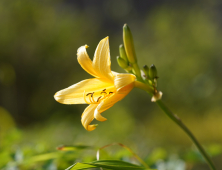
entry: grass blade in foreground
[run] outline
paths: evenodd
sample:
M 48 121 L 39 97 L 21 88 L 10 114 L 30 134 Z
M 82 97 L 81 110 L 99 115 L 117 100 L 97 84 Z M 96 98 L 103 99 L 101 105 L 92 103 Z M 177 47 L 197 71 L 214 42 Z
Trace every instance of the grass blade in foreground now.
M 90 163 L 77 163 L 66 169 L 67 170 L 77 170 L 93 168 L 103 168 L 117 170 L 152 170 L 141 166 L 137 165 L 122 161 L 118 160 L 100 160 L 98 161 L 94 161 Z
M 99 159 L 100 154 L 100 150 L 101 150 L 107 147 L 114 145 L 118 145 L 129 151 L 142 165 L 148 169 L 149 169 L 149 166 L 135 153 L 128 147 L 127 146 L 120 143 L 111 143 L 113 144 L 106 145 L 100 148 L 97 152 L 97 162 Z

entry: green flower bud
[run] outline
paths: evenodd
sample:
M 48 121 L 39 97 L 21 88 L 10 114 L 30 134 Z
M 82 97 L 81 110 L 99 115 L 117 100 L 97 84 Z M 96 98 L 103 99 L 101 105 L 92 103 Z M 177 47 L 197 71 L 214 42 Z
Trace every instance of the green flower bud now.
M 122 58 L 118 56 L 117 57 L 117 61 L 119 65 L 121 68 L 126 69 L 128 67 L 128 63 Z
M 119 46 L 119 50 L 120 56 L 121 58 L 128 62 L 128 61 L 125 49 L 123 45 L 122 44 Z
M 126 23 L 123 27 L 123 38 L 125 49 L 128 59 L 130 63 L 136 63 L 137 61 L 136 54 L 135 52 L 133 39 L 130 29 Z
M 149 77 L 149 67 L 146 65 L 143 66 L 143 71 L 147 78 Z
M 152 64 L 150 67 L 149 72 L 149 77 L 150 79 L 154 79 L 157 78 L 157 70 L 155 66 L 155 65 Z

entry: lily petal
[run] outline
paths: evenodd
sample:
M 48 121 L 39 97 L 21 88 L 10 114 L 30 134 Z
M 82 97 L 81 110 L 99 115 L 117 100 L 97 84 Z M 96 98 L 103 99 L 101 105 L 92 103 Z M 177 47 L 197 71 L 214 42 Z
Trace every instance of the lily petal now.
M 99 104 L 94 113 L 94 115 L 95 119 L 99 121 L 103 121 L 108 120 L 102 116 L 101 117 L 101 113 L 113 106 L 114 104 L 121 100 L 131 91 L 133 87 L 131 88 L 128 87 L 128 91 L 125 91 L 125 93 L 120 93 L 122 94 L 116 93 L 115 93 L 109 97 L 105 99 Z M 130 85 L 129 85 L 127 86 L 132 86 Z
M 96 127 L 96 125 L 88 125 L 93 121 L 94 117 L 94 112 L 97 106 L 97 104 L 92 104 L 88 106 L 84 111 L 81 118 L 81 121 L 83 125 L 86 130 L 91 131 L 95 129 Z
M 94 113 L 94 118 L 99 121 L 103 121 L 102 122 L 107 120 L 105 117 L 101 116 L 102 115 L 98 112 L 97 108 Z M 108 109 L 107 107 L 106 111 Z M 111 105 L 110 107 L 112 107 Z M 105 111 L 105 110 L 104 109 L 104 111 Z
M 113 74 L 112 74 L 110 66 L 111 66 L 110 55 L 109 45 L 109 41 L 108 37 L 107 37 L 100 41 L 100 43 L 98 45 L 94 55 L 93 63 L 93 67 L 95 71 L 96 71 L 98 75 L 99 73 L 99 77 L 101 77 L 109 79 L 111 81 L 113 81 Z
M 95 77 L 99 77 L 94 69 L 92 65 L 92 61 L 89 57 L 87 53 L 86 48 L 88 48 L 88 47 L 86 44 L 85 46 L 81 46 L 77 51 L 77 59 L 79 63 L 84 70 L 90 74 Z
M 101 91 L 104 89 L 114 89 L 114 86 L 108 82 L 107 83 L 107 79 L 101 78 L 92 78 L 94 79 L 90 79 L 84 80 L 67 88 L 60 91 L 56 93 L 54 97 L 56 101 L 57 101 L 64 104 L 84 104 L 86 103 L 84 99 L 84 93 L 100 92 Z
M 117 73 L 116 75 L 115 73 L 114 84 L 115 88 L 117 89 L 117 93 L 128 93 L 128 91 L 131 91 L 134 86 L 135 79 L 136 79 L 135 75 L 131 74 L 123 73 Z

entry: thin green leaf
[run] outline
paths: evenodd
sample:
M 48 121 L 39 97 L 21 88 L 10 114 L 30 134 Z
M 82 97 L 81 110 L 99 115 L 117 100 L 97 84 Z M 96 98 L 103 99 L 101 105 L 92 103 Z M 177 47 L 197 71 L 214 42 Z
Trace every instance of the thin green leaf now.
M 133 164 L 126 162 L 118 160 L 101 160 L 97 161 L 94 161 L 90 163 L 77 163 L 65 170 L 78 170 L 92 168 L 99 167 L 108 169 L 119 170 L 148 170 L 147 168 Z
M 130 170 L 135 170 L 139 169 L 137 170 L 147 169 L 145 168 L 144 167 L 133 164 L 126 162 L 118 160 L 98 160 L 100 161 L 95 161 L 91 163 L 88 164 L 93 165 L 94 165 L 98 167 L 106 168 L 111 169 L 125 170 L 132 169 Z
M 67 168 L 66 170 L 79 170 L 92 168 L 96 168 L 96 166 L 91 165 L 83 163 L 77 163 Z

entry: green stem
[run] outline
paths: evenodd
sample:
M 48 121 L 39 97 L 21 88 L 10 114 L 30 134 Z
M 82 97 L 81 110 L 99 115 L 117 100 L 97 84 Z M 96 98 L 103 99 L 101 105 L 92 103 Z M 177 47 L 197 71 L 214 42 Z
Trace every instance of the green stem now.
M 179 117 L 171 112 L 168 107 L 166 107 L 164 103 L 160 100 L 159 100 L 156 102 L 157 104 L 167 115 L 172 120 L 179 126 L 182 128 L 185 133 L 189 136 L 196 146 L 202 155 L 205 159 L 208 164 L 212 170 L 216 170 L 216 169 L 212 161 L 209 156 L 192 133 L 183 123 Z
M 139 88 L 147 92 L 151 95 L 154 93 L 154 88 L 151 86 L 145 84 L 139 81 L 135 81 L 134 83 L 135 87 Z
M 171 112 L 169 108 L 166 106 L 165 105 L 161 100 L 157 100 L 156 102 L 157 104 L 167 115 L 172 120 L 187 134 L 194 143 L 204 158 L 208 164 L 210 166 L 211 170 L 216 170 L 216 169 L 211 159 L 204 149 L 200 144 L 193 134 L 192 133 L 183 123 L 179 117 Z M 150 86 L 139 81 L 135 81 L 135 87 L 139 88 L 146 91 L 147 92 L 152 95 L 154 94 L 154 89 Z
M 135 72 L 135 74 L 137 78 L 137 80 L 142 81 L 143 81 L 142 76 L 141 78 L 141 73 L 139 67 L 137 63 L 131 63 L 133 68 Z

